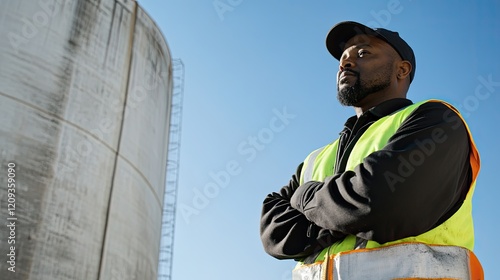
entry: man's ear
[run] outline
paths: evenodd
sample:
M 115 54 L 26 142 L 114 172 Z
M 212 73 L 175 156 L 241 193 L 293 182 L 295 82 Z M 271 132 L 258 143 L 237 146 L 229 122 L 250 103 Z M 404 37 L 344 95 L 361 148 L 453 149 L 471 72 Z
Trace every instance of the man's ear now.
M 399 79 L 404 79 L 410 75 L 412 68 L 412 66 L 410 62 L 406 61 L 401 61 L 399 64 L 398 71 L 398 75 L 397 75 Z

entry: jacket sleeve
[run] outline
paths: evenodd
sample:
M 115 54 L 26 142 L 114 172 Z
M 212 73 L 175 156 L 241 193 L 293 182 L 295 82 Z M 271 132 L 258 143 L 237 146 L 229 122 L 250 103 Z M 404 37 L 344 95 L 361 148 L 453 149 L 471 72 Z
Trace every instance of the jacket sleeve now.
M 435 227 L 443 222 L 459 209 L 471 184 L 471 173 L 469 161 L 469 137 L 464 125 L 458 115 L 442 103 L 431 102 L 422 105 L 409 116 L 384 148 L 367 156 L 363 162 L 350 171 L 346 171 L 328 178 L 323 182 L 307 182 L 297 189 L 291 200 L 292 207 L 304 214 L 306 218 L 322 228 L 355 235 L 361 238 L 382 243 L 420 234 Z
M 346 236 L 345 235 L 321 228 L 310 221 L 299 211 L 291 207 L 290 200 L 293 194 L 299 186 L 299 179 L 302 164 L 297 168 L 297 173 L 293 176 L 288 185 L 284 186 L 278 193 L 272 193 L 267 195 L 263 203 L 260 225 L 260 235 L 265 251 L 272 256 L 279 259 L 294 259 L 299 260 L 319 251 Z

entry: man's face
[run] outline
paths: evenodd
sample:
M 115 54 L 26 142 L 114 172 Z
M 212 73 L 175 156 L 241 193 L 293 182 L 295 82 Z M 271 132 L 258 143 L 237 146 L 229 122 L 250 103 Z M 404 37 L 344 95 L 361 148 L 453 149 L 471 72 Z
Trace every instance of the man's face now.
M 397 56 L 399 56 L 395 50 L 383 40 L 373 36 L 363 35 L 357 35 L 349 40 L 346 44 L 340 62 L 339 72 L 337 74 L 337 81 L 338 99 L 341 104 L 347 106 L 356 106 L 367 96 L 385 89 L 391 85 L 391 81 L 394 75 L 394 63 Z

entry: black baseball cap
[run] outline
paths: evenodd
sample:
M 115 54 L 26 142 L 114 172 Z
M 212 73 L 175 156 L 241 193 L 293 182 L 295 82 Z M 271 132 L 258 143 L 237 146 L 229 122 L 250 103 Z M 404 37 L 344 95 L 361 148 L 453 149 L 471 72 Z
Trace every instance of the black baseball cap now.
M 355 36 L 363 34 L 377 37 L 385 41 L 396 50 L 402 59 L 410 62 L 412 66 L 412 70 L 410 74 L 410 82 L 412 81 L 415 73 L 416 67 L 415 55 L 411 47 L 399 36 L 398 32 L 391 31 L 383 28 L 372 28 L 356 22 L 350 21 L 345 21 L 337 24 L 330 30 L 326 38 L 326 46 L 331 55 L 340 61 L 346 42 Z

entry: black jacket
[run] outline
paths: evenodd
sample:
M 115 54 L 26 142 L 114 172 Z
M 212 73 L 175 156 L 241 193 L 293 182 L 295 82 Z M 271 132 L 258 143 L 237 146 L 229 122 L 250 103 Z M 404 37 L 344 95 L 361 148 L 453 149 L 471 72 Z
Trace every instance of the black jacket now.
M 289 183 L 278 192 L 269 194 L 263 202 L 260 229 L 262 243 L 267 253 L 279 259 L 304 259 L 311 262 L 321 250 L 350 234 L 365 240 L 372 240 L 383 243 L 421 234 L 437 226 L 453 215 L 461 205 L 468 191 L 471 181 L 471 170 L 469 162 L 469 137 L 464 125 L 458 115 L 442 103 L 434 102 L 425 103 L 415 110 L 404 122 L 382 150 L 372 153 L 352 171 L 345 171 L 345 165 L 354 144 L 368 127 L 380 118 L 412 104 L 409 99 L 394 99 L 382 103 L 358 117 L 354 116 L 348 119 L 340 135 L 335 175 L 325 178 L 323 182 L 311 181 L 299 186 L 302 163 Z

